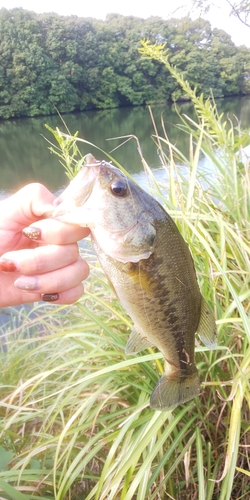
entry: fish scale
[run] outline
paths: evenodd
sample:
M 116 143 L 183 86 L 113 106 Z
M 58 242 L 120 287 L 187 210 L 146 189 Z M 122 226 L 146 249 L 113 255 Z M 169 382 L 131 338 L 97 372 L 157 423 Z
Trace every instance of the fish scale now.
M 193 261 L 189 248 L 171 217 L 156 200 L 125 176 L 119 169 L 104 161 L 99 162 L 89 154 L 87 160 L 81 171 L 61 195 L 52 216 L 64 222 L 90 227 L 94 249 L 106 274 L 122 305 L 135 324 L 126 345 L 126 354 L 135 354 L 148 347 L 154 345 L 161 351 L 166 362 L 166 370 L 154 389 L 150 399 L 150 407 L 157 410 L 170 410 L 198 395 L 200 390 L 200 384 L 195 362 L 195 335 L 196 331 L 205 345 L 211 349 L 216 348 L 217 336 L 215 321 L 211 312 L 200 292 Z
M 166 255 L 164 247 L 159 244 L 156 236 L 155 249 L 152 255 L 147 259 L 142 260 L 135 264 L 137 271 L 132 273 L 125 264 L 116 262 L 103 254 L 95 242 L 94 247 L 104 270 L 109 277 L 123 306 L 134 321 L 138 329 L 146 334 L 152 343 L 160 349 L 166 359 L 170 359 L 175 366 L 179 366 L 179 353 L 184 347 L 187 351 L 192 362 L 194 358 L 194 336 L 183 335 L 187 331 L 196 331 L 199 320 L 201 301 L 201 296 L 195 274 L 193 273 L 192 286 L 185 287 L 180 280 L 184 278 L 176 275 L 175 266 L 171 267 L 171 259 Z M 166 343 L 167 334 L 171 334 L 171 343 Z M 115 266 L 116 272 L 114 276 L 112 272 Z M 146 280 L 146 287 L 142 285 Z M 141 274 L 143 278 L 139 279 Z M 175 286 L 172 285 L 175 280 Z

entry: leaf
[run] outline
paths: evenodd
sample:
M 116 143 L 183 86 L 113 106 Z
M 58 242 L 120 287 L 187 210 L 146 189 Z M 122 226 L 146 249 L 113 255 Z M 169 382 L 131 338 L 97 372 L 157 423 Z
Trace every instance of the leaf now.
M 30 499 L 30 495 L 25 495 L 22 493 L 21 493 L 13 487 L 2 480 L 0 480 L 0 490 L 1 490 L 8 494 L 9 497 L 13 500 L 28 500 Z
M 250 471 L 248 471 L 238 467 L 236 467 L 236 469 L 237 471 L 242 473 L 250 477 Z
M 5 448 L 1 447 L 0 448 L 0 471 L 6 470 L 9 462 L 11 461 L 14 456 L 13 452 L 10 450 L 6 450 Z

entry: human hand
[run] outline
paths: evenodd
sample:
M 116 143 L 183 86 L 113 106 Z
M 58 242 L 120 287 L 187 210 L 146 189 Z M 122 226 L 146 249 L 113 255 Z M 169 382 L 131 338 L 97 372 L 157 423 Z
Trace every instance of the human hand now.
M 80 257 L 77 242 L 89 234 L 89 229 L 67 224 L 51 219 L 43 219 L 44 214 L 54 209 L 53 202 L 55 197 L 46 187 L 37 183 L 26 186 L 10 197 L 0 202 L 0 307 L 22 304 L 42 300 L 59 304 L 68 304 L 73 303 L 80 298 L 84 290 L 82 280 L 87 278 L 89 271 L 87 263 Z M 28 226 L 30 227 L 23 233 Z

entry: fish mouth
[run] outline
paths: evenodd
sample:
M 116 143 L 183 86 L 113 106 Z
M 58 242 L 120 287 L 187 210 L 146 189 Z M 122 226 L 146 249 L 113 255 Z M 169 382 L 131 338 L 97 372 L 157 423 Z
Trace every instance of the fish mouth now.
M 85 204 L 92 192 L 94 184 L 99 174 L 102 162 L 97 160 L 90 154 L 86 155 L 86 156 L 84 165 L 76 176 L 70 183 L 60 196 L 56 199 L 54 203 L 55 209 L 53 212 L 53 217 L 56 218 L 62 217 L 77 207 L 80 207 Z

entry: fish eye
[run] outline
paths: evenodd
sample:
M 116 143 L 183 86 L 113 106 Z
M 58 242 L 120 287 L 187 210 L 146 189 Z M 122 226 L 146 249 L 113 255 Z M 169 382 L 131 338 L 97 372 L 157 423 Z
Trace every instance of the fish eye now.
M 119 180 L 117 179 L 112 182 L 110 186 L 111 193 L 118 197 L 125 197 L 127 194 L 127 184 L 125 180 L 119 179 Z

